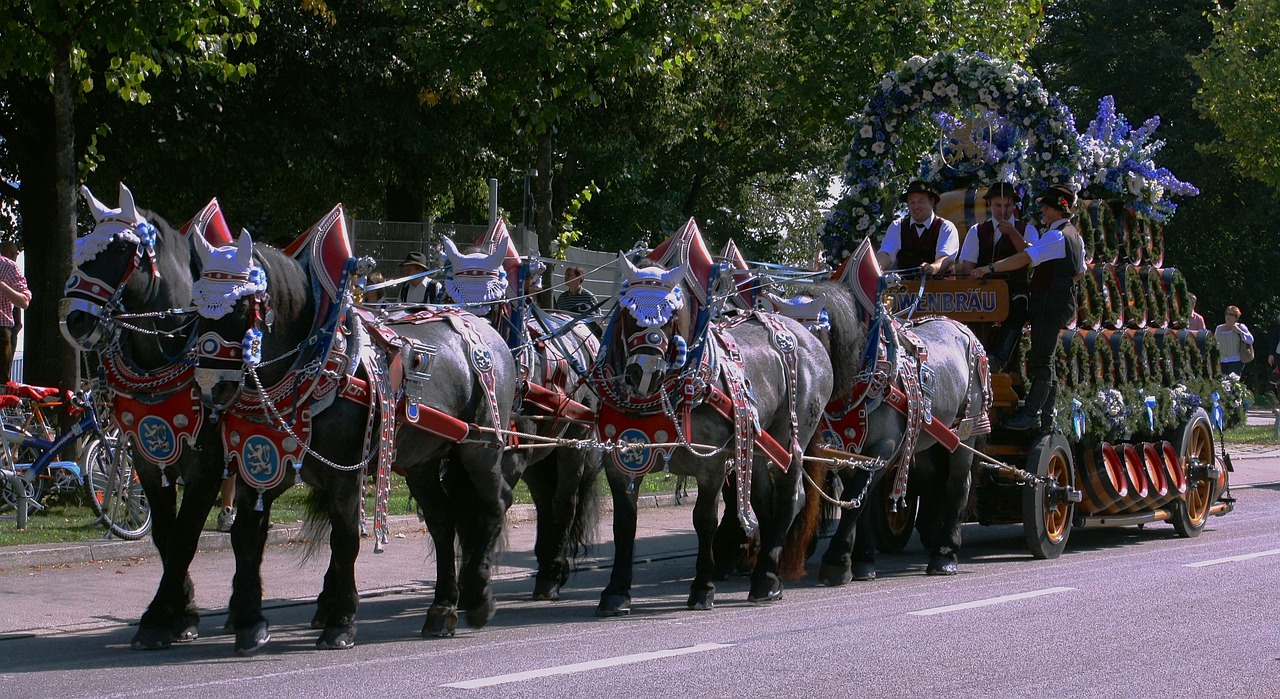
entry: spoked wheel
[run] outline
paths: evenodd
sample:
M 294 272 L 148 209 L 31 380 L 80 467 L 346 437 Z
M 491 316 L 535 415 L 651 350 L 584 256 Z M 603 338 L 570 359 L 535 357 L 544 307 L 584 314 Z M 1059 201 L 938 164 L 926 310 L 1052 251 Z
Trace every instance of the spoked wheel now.
M 151 509 L 141 485 L 134 471 L 131 451 L 117 433 L 92 438 L 83 451 L 85 486 L 91 507 L 111 534 L 123 539 L 132 540 L 140 539 L 148 533 L 151 525 Z
M 900 507 L 894 513 L 886 491 L 886 483 L 891 479 L 883 477 L 876 487 L 869 506 L 870 510 L 867 514 L 870 518 L 875 534 L 876 549 L 884 553 L 898 553 L 904 550 L 910 540 L 916 521 L 919 499 L 913 494 L 908 494 L 906 507 Z
M 1220 469 L 1216 475 L 1212 473 L 1215 460 L 1213 437 L 1209 419 L 1204 409 L 1197 409 L 1172 441 L 1180 456 L 1181 466 L 1186 474 L 1187 486 L 1184 495 L 1171 503 L 1172 516 L 1169 520 L 1180 537 L 1189 538 L 1197 537 L 1205 526 L 1213 503 L 1226 488 L 1227 476 L 1225 469 Z
M 40 478 L 29 481 L 23 476 L 20 487 L 7 479 L 0 479 L 0 518 L 13 518 L 17 513 L 20 494 L 17 488 L 22 487 L 26 491 L 27 499 L 27 516 L 33 514 L 40 509 L 40 503 L 44 496 L 45 480 Z
M 1035 475 L 1049 477 L 1051 482 L 1023 486 L 1023 509 L 1024 531 L 1030 551 L 1035 559 L 1055 559 L 1063 552 L 1071 532 L 1075 503 L 1071 496 L 1074 486 L 1074 470 L 1070 446 L 1062 434 L 1055 432 L 1035 443 L 1029 453 L 1026 470 Z

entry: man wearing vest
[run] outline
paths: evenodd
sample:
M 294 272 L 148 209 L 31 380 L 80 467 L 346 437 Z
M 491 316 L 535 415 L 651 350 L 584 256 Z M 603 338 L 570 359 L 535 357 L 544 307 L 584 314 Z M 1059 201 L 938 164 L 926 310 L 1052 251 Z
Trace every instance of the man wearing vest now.
M 957 265 L 957 275 L 969 275 L 975 267 L 982 267 L 1021 252 L 1040 238 L 1035 226 L 1015 219 L 1019 197 L 1012 184 L 1005 182 L 998 182 L 989 186 L 984 196 L 991 218 L 970 228 L 963 241 Z M 1009 300 L 1007 317 L 993 333 L 989 350 L 991 371 L 1002 372 L 1013 350 L 1028 318 L 1029 296 L 1026 271 L 1020 269 L 1008 275 L 1007 281 Z
M 972 277 L 980 279 L 989 274 L 1009 272 L 1030 265 L 1034 268 L 1029 283 L 1030 296 L 1031 346 L 1027 361 L 1032 382 L 1022 410 L 1002 424 L 1005 429 L 1026 430 L 1038 426 L 1043 430 L 1052 428 L 1053 408 L 1058 389 L 1053 358 L 1060 331 L 1066 328 L 1076 314 L 1075 283 L 1085 273 L 1082 238 L 1069 220 L 1076 210 L 1077 195 L 1065 185 L 1053 184 L 1037 200 L 1041 207 L 1042 221 L 1047 227 L 1036 242 L 1015 255 L 973 270 Z
M 887 231 L 877 256 L 882 269 L 898 269 L 919 268 L 922 275 L 936 275 L 949 271 L 959 246 L 959 233 L 952 222 L 935 215 L 934 210 L 941 198 L 932 185 L 923 181 L 912 181 L 900 200 L 908 205 L 909 215 L 894 221 Z

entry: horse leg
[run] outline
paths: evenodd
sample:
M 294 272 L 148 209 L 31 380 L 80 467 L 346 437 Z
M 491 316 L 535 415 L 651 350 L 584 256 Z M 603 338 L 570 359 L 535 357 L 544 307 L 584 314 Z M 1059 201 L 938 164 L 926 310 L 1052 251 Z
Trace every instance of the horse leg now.
M 459 497 L 468 505 L 459 512 L 458 525 L 463 557 L 459 573 L 459 606 L 464 610 L 469 626 L 474 629 L 482 628 L 490 621 L 497 607 L 490 588 L 492 561 L 503 528 L 506 505 L 511 499 L 511 490 L 502 476 L 500 457 L 496 452 L 491 458 L 488 454 L 465 461 L 476 466 L 467 470 L 467 478 L 457 477 L 458 485 L 448 485 L 455 499 Z M 486 452 L 494 452 L 489 446 L 478 447 Z
M 567 502 L 563 498 L 560 485 L 561 480 L 559 450 L 555 450 L 545 458 L 525 470 L 524 479 L 534 502 L 536 513 L 536 529 L 535 556 L 538 561 L 532 600 L 559 600 L 559 588 L 567 581 L 568 569 L 565 548 L 571 510 L 576 504 L 571 492 Z
M 752 482 L 761 493 L 757 510 L 760 515 L 760 536 L 761 546 L 753 576 L 748 602 L 761 603 L 781 600 L 783 592 L 783 584 L 780 573 L 780 561 L 786 536 L 804 504 L 805 496 L 801 472 L 802 466 L 802 453 L 794 453 L 792 466 L 787 472 L 778 474 L 775 481 L 770 472 L 770 462 L 766 459 L 759 460 L 761 466 Z
M 632 479 L 617 468 L 608 468 L 606 471 L 614 508 L 613 519 L 613 531 L 615 556 L 608 585 L 602 592 L 596 612 L 597 616 L 606 617 L 629 615 L 631 602 L 630 592 L 633 580 L 633 564 L 638 512 L 637 502 L 638 492 L 643 476 Z
M 360 547 L 359 522 L 359 502 L 362 471 L 341 472 L 332 471 L 326 475 L 330 481 L 327 496 L 330 528 L 330 562 L 325 575 L 323 589 L 317 601 L 317 619 L 323 618 L 323 630 L 316 644 L 318 649 L 346 649 L 354 647 L 356 634 L 355 615 L 359 600 L 355 577 L 355 566 Z
M 262 596 L 261 565 L 266 541 L 271 504 L 277 493 L 269 490 L 261 495 L 263 506 L 261 510 L 255 509 L 259 494 L 241 481 L 237 481 L 237 515 L 230 534 L 236 562 L 230 606 L 230 613 L 235 631 L 234 651 L 238 656 L 247 657 L 257 652 L 270 640 L 269 623 L 262 613 Z
M 712 544 L 713 557 L 715 562 L 712 578 L 716 581 L 723 581 L 742 570 L 740 565 L 745 557 L 748 540 L 738 518 L 737 508 L 728 504 L 736 502 L 737 492 L 735 482 L 728 479 L 722 487 L 723 500 L 726 504 Z
M 865 540 L 869 526 L 858 527 L 858 520 L 866 509 L 865 505 L 854 509 L 842 510 L 838 525 L 822 558 L 817 581 L 826 586 L 841 586 L 855 579 L 852 568 L 856 559 L 859 566 L 859 579 L 867 579 L 867 556 Z M 870 493 L 874 488 L 874 483 L 868 484 L 868 479 L 875 478 L 878 473 L 857 469 L 847 469 L 839 473 L 842 484 L 842 497 L 848 498 L 862 492 L 865 486 Z M 874 578 L 874 553 L 870 557 L 870 576 Z
M 698 540 L 698 550 L 695 574 L 687 604 L 690 610 L 711 610 L 714 606 L 714 589 L 713 575 L 715 567 L 713 547 L 717 526 L 717 504 L 721 480 L 717 469 L 712 469 L 717 472 L 712 476 L 698 477 L 698 493 L 693 512 L 693 522 Z M 736 510 L 736 506 L 726 506 L 726 509 Z
M 168 648 L 173 641 L 184 642 L 194 640 L 198 635 L 198 616 L 194 602 L 194 585 L 189 575 L 189 568 L 198 547 L 199 537 L 213 504 L 219 480 L 205 476 L 206 469 L 192 469 L 187 473 L 182 501 L 176 517 L 171 516 L 177 503 L 176 484 L 161 485 L 162 475 L 159 469 L 140 469 L 139 474 L 147 494 L 157 493 L 156 500 L 171 518 L 167 525 L 168 531 L 157 535 L 156 542 L 162 560 L 163 572 L 155 596 L 140 620 L 138 629 L 131 641 L 131 647 L 136 650 L 154 650 Z M 153 525 L 153 531 L 165 524 L 165 520 L 157 520 Z
M 955 575 L 958 571 L 958 553 L 961 543 L 962 513 L 967 504 L 971 478 L 972 456 L 966 451 L 958 450 L 954 453 L 934 456 L 940 460 L 945 459 L 946 467 L 941 475 L 942 487 L 938 495 L 939 503 L 935 538 L 929 545 L 930 559 L 926 572 L 932 575 Z M 939 446 L 930 451 L 941 450 Z
M 446 494 L 440 482 L 440 470 L 445 467 L 443 461 L 435 466 L 402 464 L 408 486 L 413 497 L 421 506 L 425 522 L 433 542 L 437 564 L 437 577 L 434 597 L 421 631 L 423 637 L 450 637 L 455 635 L 458 621 L 457 611 L 458 587 L 455 553 L 455 544 L 457 533 L 455 505 Z M 399 453 L 406 453 L 407 446 L 403 444 L 399 447 Z

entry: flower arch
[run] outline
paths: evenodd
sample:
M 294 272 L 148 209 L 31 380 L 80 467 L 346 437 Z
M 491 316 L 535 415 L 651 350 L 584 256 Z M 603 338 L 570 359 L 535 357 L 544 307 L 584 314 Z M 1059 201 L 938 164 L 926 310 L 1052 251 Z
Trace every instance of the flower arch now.
M 1083 183 L 1077 164 L 1080 160 L 1080 138 L 1069 109 L 1034 76 L 1018 65 L 976 52 L 946 52 L 926 59 L 917 55 L 883 78 L 862 113 L 850 119 L 854 136 L 845 166 L 841 199 L 824 222 L 822 240 L 828 259 L 836 263 L 849 255 L 863 237 L 885 229 L 897 205 L 897 197 L 907 181 L 921 175 L 937 175 L 937 164 L 926 164 L 917 174 L 900 170 L 892 155 L 914 140 L 906 132 L 932 118 L 945 132 L 958 121 L 954 114 L 991 116 L 996 122 L 1004 148 L 986 148 L 979 154 L 980 166 L 968 175 L 982 182 L 998 179 L 1010 182 L 1023 191 L 1038 191 L 1052 182 Z

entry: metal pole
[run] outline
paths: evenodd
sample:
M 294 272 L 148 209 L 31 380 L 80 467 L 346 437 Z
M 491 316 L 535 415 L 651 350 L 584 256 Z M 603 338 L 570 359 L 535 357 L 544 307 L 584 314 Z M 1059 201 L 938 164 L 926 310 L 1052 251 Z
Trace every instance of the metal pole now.
M 489 224 L 491 227 L 496 224 L 498 217 L 498 181 L 495 177 L 488 180 L 489 188 Z

